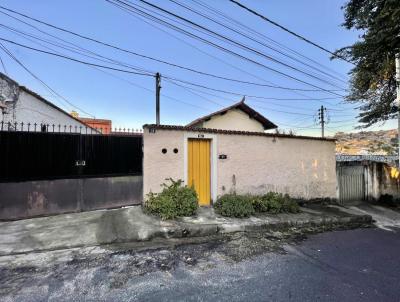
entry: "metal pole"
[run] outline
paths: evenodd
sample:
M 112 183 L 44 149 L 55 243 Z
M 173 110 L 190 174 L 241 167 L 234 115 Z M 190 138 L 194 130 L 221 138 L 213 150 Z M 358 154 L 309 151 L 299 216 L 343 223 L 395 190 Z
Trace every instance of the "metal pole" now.
M 398 158 L 399 162 L 398 164 L 400 167 L 400 53 L 397 53 L 395 57 L 396 65 L 396 95 L 398 110 Z
M 325 122 L 324 115 L 324 110 L 325 110 L 324 106 L 321 106 L 320 111 L 321 128 L 321 137 L 324 138 L 324 126 Z
M 160 125 L 160 99 L 161 81 L 161 77 L 160 73 L 157 72 L 156 75 L 156 125 Z

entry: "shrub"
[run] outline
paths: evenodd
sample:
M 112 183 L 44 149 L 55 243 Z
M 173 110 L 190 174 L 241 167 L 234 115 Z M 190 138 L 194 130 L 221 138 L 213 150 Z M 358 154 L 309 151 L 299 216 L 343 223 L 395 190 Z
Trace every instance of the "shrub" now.
M 298 213 L 300 212 L 300 208 L 298 203 L 294 200 L 293 200 L 288 197 L 284 199 L 282 206 L 283 211 L 289 213 Z
M 242 218 L 247 217 L 254 214 L 255 212 L 252 202 L 252 196 L 248 195 L 227 194 L 218 198 L 218 199 L 214 205 L 214 208 L 217 213 L 223 216 L 232 217 Z
M 288 194 L 284 195 L 280 193 L 272 192 L 259 196 L 254 196 L 252 201 L 254 208 L 257 212 L 267 212 L 276 214 L 277 213 L 287 212 L 290 213 L 298 213 L 300 210 L 298 204 L 287 195 Z
M 145 212 L 158 215 L 163 219 L 173 219 L 177 217 L 188 216 L 193 216 L 196 212 L 198 208 L 198 200 L 197 195 L 194 189 L 187 186 L 183 186 L 183 180 L 174 181 L 171 177 L 167 179 L 171 184 L 162 183 L 163 191 L 157 194 L 151 192 L 147 195 L 147 199 L 144 205 Z
M 270 211 L 269 210 L 269 200 L 267 197 L 267 195 L 256 195 L 252 197 L 252 203 L 254 208 L 256 212 L 261 213 Z

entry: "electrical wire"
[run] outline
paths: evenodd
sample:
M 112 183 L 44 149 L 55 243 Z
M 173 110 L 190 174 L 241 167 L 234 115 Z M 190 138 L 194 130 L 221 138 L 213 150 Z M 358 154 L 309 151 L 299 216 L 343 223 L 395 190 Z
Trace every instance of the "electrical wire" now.
M 229 43 L 251 52 L 268 60 L 270 60 L 277 64 L 279 64 L 287 68 L 294 70 L 307 76 L 315 79 L 338 88 L 342 88 L 334 84 L 319 77 L 304 71 L 289 64 L 285 63 L 262 52 L 261 51 L 228 37 L 208 28 L 188 19 L 150 2 L 145 0 L 136 0 L 163 12 L 185 22 L 217 37 Z M 111 0 L 119 3 L 123 3 L 128 6 L 135 5 L 131 1 L 127 0 Z M 129 5 L 126 3 L 130 3 L 132 5 Z M 110 0 L 105 0 L 109 2 Z
M 336 93 L 303 80 L 271 67 L 245 56 L 224 47 L 211 41 L 185 30 L 166 21 L 156 17 L 139 9 L 134 5 L 128 4 L 132 2 L 117 0 L 104 0 L 120 8 L 122 5 L 133 12 L 151 19 L 156 22 L 163 24 L 168 27 L 188 36 L 195 39 L 212 46 L 222 51 L 246 61 L 257 65 L 263 68 L 301 83 L 326 92 L 340 96 L 342 96 Z M 233 43 L 242 48 L 264 57 L 271 59 L 270 57 L 241 43 L 228 38 L 204 27 L 194 22 L 169 11 L 158 6 L 150 3 L 144 0 L 138 0 L 173 16 L 190 24 L 198 27 L 216 35 L 216 36 L 224 39 L 229 42 Z M 317 77 L 311 75 L 311 77 L 326 82 Z M 337 87 L 339 87 L 331 83 L 327 84 Z M 298 71 L 304 73 L 301 70 L 294 68 Z M 283 63 L 279 61 L 275 62 L 276 63 Z M 292 68 L 292 66 L 288 66 L 286 67 Z
M 208 11 L 215 16 L 219 18 L 222 18 L 230 24 L 240 28 L 245 31 L 252 34 L 257 36 L 262 39 L 277 46 L 278 47 L 287 51 L 310 62 L 327 70 L 341 77 L 344 76 L 331 68 L 293 49 L 273 39 L 258 31 L 257 31 L 243 23 L 233 18 L 226 14 L 222 11 L 210 6 L 210 5 L 200 0 L 190 0 L 196 4 L 200 7 Z
M 0 40 L 21 47 L 32 50 L 33 51 L 50 55 L 57 57 L 58 57 L 78 63 L 86 65 L 93 66 L 101 68 L 108 69 L 125 73 L 133 74 L 142 76 L 146 76 L 155 77 L 155 75 L 154 74 L 138 72 L 131 71 L 117 68 L 110 67 L 110 66 L 101 65 L 77 59 L 71 57 L 50 52 L 32 47 L 10 40 L 0 37 Z
M 90 116 L 94 117 L 94 115 L 93 115 L 88 112 L 77 106 L 61 95 L 52 88 L 42 80 L 36 75 L 26 66 L 17 58 L 1 43 L 0 44 L 0 48 L 9 56 L 19 65 L 38 81 L 51 93 L 55 95 L 63 100 L 71 106 Z
M 7 74 L 7 71 L 5 65 L 1 56 L 0 57 L 0 62 L 4 71 L 5 74 Z
M 249 96 L 251 97 L 268 99 L 285 100 L 307 100 L 305 99 L 291 99 L 275 98 L 271 98 L 256 96 Z M 85 62 L 78 60 L 74 60 L 80 63 L 82 62 L 84 63 L 88 63 L 89 66 L 95 67 L 97 66 L 101 68 L 108 68 L 107 66 L 98 65 Z M 275 111 L 280 112 L 291 114 L 295 114 L 297 113 L 291 112 L 279 111 L 275 110 Z M 3 40 L 13 43 L 13 41 L 2 39 Z M 117 71 L 121 71 L 121 70 L 109 68 L 109 69 L 115 70 Z M 220 91 L 226 93 L 226 91 L 217 90 L 213 89 L 216 91 Z M 32 48 L 29 49 L 40 51 L 40 50 Z M 327 99 L 333 99 L 331 98 L 324 98 L 320 100 Z M 56 55 L 53 53 L 47 53 L 49 54 Z M 271 110 L 270 108 L 266 108 L 264 109 Z M 235 93 L 237 94 L 235 95 L 243 95 L 241 94 Z M 22 46 L 22 45 L 17 43 L 17 45 Z M 60 56 L 65 58 L 67 56 Z M 175 79 L 176 80 L 180 81 L 181 80 Z M 199 86 L 202 87 L 206 87 L 204 86 Z M 207 89 L 210 89 L 208 86 Z M 223 105 L 217 104 L 221 106 Z M 104 70 L 100 70 L 103 71 L 104 73 Z M 232 94 L 232 92 L 229 93 Z M 189 105 L 194 105 L 192 104 L 191 104 Z
M 247 81 L 242 80 L 223 76 L 210 73 L 202 71 L 189 67 L 180 65 L 146 55 L 123 48 L 106 42 L 83 35 L 61 27 L 57 26 L 51 24 L 10 9 L 0 5 L 0 8 L 41 24 L 78 37 L 119 51 L 143 58 L 167 65 L 184 70 L 202 75 L 220 79 L 222 80 L 245 84 L 284 90 L 311 92 L 321 91 L 318 89 L 307 89 L 288 87 L 276 85 L 271 85 Z M 9 16 L 15 19 L 17 18 L 1 11 L 0 12 Z M 30 26 L 32 25 L 21 20 L 16 19 Z
M 289 29 L 283 26 L 267 17 L 261 14 L 250 8 L 235 0 L 227 0 L 233 3 L 251 13 L 257 16 L 275 26 L 296 37 L 305 42 L 314 46 L 327 53 L 328 53 L 334 57 L 335 57 L 354 65 L 354 63 L 341 56 L 339 56 L 333 52 L 322 46 L 301 35 L 300 35 Z
M 296 62 L 315 70 L 316 71 L 330 77 L 343 83 L 347 84 L 347 82 L 338 77 L 309 64 L 302 61 L 276 48 L 266 44 L 259 40 L 246 34 L 241 31 L 231 27 L 211 17 L 206 15 L 191 7 L 176 0 L 168 0 L 180 7 L 182 7 L 189 11 L 198 15 L 233 32 L 252 41 L 284 56 Z

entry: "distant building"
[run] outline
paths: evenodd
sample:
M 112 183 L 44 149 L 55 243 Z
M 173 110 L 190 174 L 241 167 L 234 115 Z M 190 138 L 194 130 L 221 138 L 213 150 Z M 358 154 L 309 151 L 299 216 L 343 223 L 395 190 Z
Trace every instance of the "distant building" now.
M 0 111 L 1 109 L 0 126 L 3 131 L 9 130 L 28 131 L 39 131 L 44 132 L 51 131 L 74 132 L 80 132 L 85 133 L 89 127 L 90 132 L 96 131 L 80 120 L 72 116 L 65 111 L 36 93 L 25 87 L 20 85 L 15 81 L 2 73 L 0 73 Z
M 107 119 L 86 118 L 81 117 L 80 118 L 77 112 L 73 111 L 72 113 L 71 111 L 71 115 L 75 117 L 84 123 L 88 126 L 93 128 L 97 130 L 103 134 L 110 134 L 112 131 L 112 121 Z

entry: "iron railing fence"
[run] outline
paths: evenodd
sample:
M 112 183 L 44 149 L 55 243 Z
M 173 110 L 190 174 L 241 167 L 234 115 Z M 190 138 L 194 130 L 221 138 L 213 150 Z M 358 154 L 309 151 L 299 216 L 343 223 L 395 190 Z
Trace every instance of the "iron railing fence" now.
M 36 132 L 69 133 L 92 134 L 112 134 L 137 135 L 142 135 L 142 129 L 138 129 L 121 127 L 110 128 L 94 127 L 78 125 L 54 124 L 45 123 L 15 122 L 8 122 L 0 121 L 0 131 L 17 131 Z

